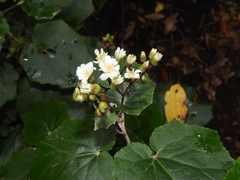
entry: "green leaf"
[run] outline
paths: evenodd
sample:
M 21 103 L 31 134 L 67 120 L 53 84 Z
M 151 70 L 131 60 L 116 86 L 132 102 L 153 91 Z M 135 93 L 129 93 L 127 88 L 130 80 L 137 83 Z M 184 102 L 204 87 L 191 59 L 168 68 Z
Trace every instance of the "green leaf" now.
M 29 105 L 33 102 L 35 102 L 45 100 L 51 98 L 61 102 L 65 102 L 67 105 L 68 112 L 72 118 L 81 118 L 92 112 L 92 105 L 88 103 L 80 103 L 74 102 L 72 98 L 72 94 L 68 95 L 63 95 L 56 91 L 45 90 L 41 90 L 35 87 L 32 87 L 27 80 L 28 79 L 23 79 L 23 80 L 19 82 L 18 87 L 17 108 L 22 118 L 24 118 L 25 114 L 27 111 Z
M 97 116 L 94 118 L 95 122 L 94 130 L 96 130 L 102 128 L 109 128 L 109 126 L 115 123 L 117 116 L 117 114 L 113 112 L 108 112 L 102 117 L 97 117 Z
M 74 0 L 71 5 L 67 7 L 62 10 L 58 17 L 64 20 L 67 24 L 71 26 L 72 28 L 77 29 L 84 20 L 94 12 L 94 7 L 91 1 L 87 0 Z
M 20 151 L 16 152 L 4 167 L 2 170 L 1 168 L 0 177 L 6 178 L 4 179 L 8 180 L 27 180 L 28 173 L 32 164 L 32 162 L 35 156 L 36 152 L 37 151 L 32 148 L 27 148 Z
M 0 167 L 4 166 L 6 162 L 8 162 L 12 155 L 14 153 L 20 149 L 21 149 L 22 145 L 22 144 L 24 140 L 21 134 L 21 128 L 22 127 L 18 126 L 10 133 L 9 133 L 7 137 L 0 139 Z
M 136 136 L 142 140 L 147 144 L 149 144 L 149 139 L 154 129 L 165 123 L 165 119 L 156 103 L 153 103 L 144 110 L 143 110 L 139 116 L 126 115 L 125 118 L 125 122 L 127 130 L 129 133 L 129 130 L 133 131 Z M 131 141 L 132 141 L 131 135 L 130 137 Z
M 151 149 L 146 145 L 138 143 L 131 143 L 116 154 L 114 158 L 115 166 L 114 173 L 114 177 L 119 180 L 124 179 L 148 179 L 155 180 L 153 179 L 170 180 L 181 179 L 188 180 L 203 179 L 215 180 L 224 178 L 228 169 L 230 169 L 234 163 L 234 161 L 230 156 L 226 149 L 223 147 L 216 131 L 193 125 L 183 124 L 177 121 L 175 121 L 159 127 L 155 129 L 150 139 L 150 143 Z
M 235 166 L 231 169 L 228 171 L 227 176 L 223 179 L 226 180 L 240 180 L 240 157 L 238 157 L 235 163 Z
M 5 2 L 7 0 L 0 0 L 0 2 Z
M 17 72 L 16 71 L 13 66 L 7 63 L 4 63 L 2 68 L 1 66 L 0 69 L 0 107 L 6 103 L 6 102 L 15 98 L 16 96 L 16 91 L 17 87 L 16 82 L 17 81 L 19 77 Z
M 188 113 L 186 119 L 186 123 L 191 124 L 200 125 L 198 126 L 203 126 L 209 122 L 213 117 L 212 112 L 212 106 L 214 102 L 215 101 L 197 101 L 195 102 L 194 102 L 187 104 L 188 108 Z
M 145 84 L 143 83 L 137 82 L 131 87 L 129 92 L 127 94 L 124 99 L 123 106 L 123 110 L 126 114 L 133 115 L 138 115 L 146 108 L 152 103 L 153 99 L 153 94 L 155 86 L 155 83 L 149 79 L 149 82 Z M 110 103 L 115 103 L 119 108 L 121 103 L 122 97 L 116 90 L 110 90 L 106 93 L 107 95 Z M 123 84 L 119 86 L 119 89 L 123 95 L 126 90 L 127 90 L 129 83 L 125 82 Z
M 67 6 L 70 5 L 73 0 L 48 0 L 44 1 L 34 0 L 25 0 L 21 7 L 28 15 L 28 16 L 32 16 L 38 20 L 44 19 L 49 20 L 53 19 L 62 9 L 62 8 Z
M 27 112 L 24 120 L 25 122 L 23 130 L 23 133 L 28 142 L 33 145 L 38 145 L 45 137 L 50 135 L 64 120 L 69 119 L 69 116 L 67 112 L 66 105 L 65 103 L 61 103 L 51 99 L 43 101 L 37 102 L 32 103 L 29 107 L 28 112 Z
M 108 129 L 100 129 L 96 131 L 93 131 L 93 116 L 89 116 L 82 119 L 77 119 L 64 121 L 62 125 L 57 129 L 53 133 L 40 143 L 38 151 L 39 152 L 33 162 L 33 166 L 29 174 L 29 179 L 36 179 L 34 180 L 43 179 L 59 180 L 74 179 L 79 179 L 90 180 L 94 179 L 103 180 L 112 179 L 113 166 L 113 162 L 112 158 L 106 151 L 111 149 L 115 141 L 115 129 L 113 126 Z
M 33 35 L 33 44 L 29 44 L 21 55 L 20 62 L 26 72 L 31 81 L 36 81 L 42 84 L 47 84 L 47 83 L 60 86 L 62 88 L 67 88 L 74 87 L 76 80 L 75 76 L 77 67 L 78 66 L 83 63 L 86 63 L 93 60 L 93 57 L 88 53 L 85 42 L 85 37 L 82 36 L 73 31 L 70 27 L 60 20 L 49 22 L 44 24 L 36 25 Z
M 9 30 L 9 24 L 8 26 L 7 22 L 4 17 L 2 12 L 0 10 L 0 51 L 2 47 L 2 44 L 5 40 L 5 35 Z M 3 0 L 2 2 L 4 2 Z

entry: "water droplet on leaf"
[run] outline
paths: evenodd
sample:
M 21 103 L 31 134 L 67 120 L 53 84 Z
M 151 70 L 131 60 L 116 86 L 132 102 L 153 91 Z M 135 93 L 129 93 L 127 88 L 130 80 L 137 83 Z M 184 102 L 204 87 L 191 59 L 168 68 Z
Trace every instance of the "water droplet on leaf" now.
M 63 47 L 66 48 L 66 41 L 64 40 L 62 40 Z
M 55 43 L 54 46 L 55 51 L 56 50 L 58 46 L 58 43 Z
M 77 38 L 75 38 L 71 41 L 73 45 L 74 44 L 77 42 Z
M 35 70 L 32 76 L 32 80 L 33 79 L 37 78 L 41 76 L 41 70 Z
M 26 61 L 28 61 L 28 55 L 26 54 L 23 55 L 23 60 Z

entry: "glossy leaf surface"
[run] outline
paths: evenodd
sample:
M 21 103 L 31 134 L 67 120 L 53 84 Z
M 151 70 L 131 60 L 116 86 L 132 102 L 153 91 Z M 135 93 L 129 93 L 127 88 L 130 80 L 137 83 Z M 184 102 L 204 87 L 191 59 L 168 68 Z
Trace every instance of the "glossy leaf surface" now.
M 115 164 L 114 177 L 120 180 L 123 179 L 155 179 L 170 180 L 174 179 L 195 180 L 197 176 L 200 179 L 223 179 L 228 171 L 233 165 L 234 161 L 226 150 L 222 145 L 219 139 L 217 132 L 212 130 L 192 125 L 183 124 L 177 121 L 173 121 L 173 122 L 166 124 L 155 129 L 150 139 L 150 145 L 151 149 L 146 145 L 138 143 L 132 143 L 118 152 L 115 156 Z
M 78 179 L 83 179 L 88 180 L 96 179 L 101 180 L 112 179 L 113 163 L 112 157 L 106 152 L 111 149 L 115 141 L 115 128 L 113 127 L 106 129 L 100 129 L 96 131 L 93 131 L 93 116 L 89 116 L 83 119 L 66 120 L 58 129 L 56 129 L 53 133 L 40 143 L 39 152 L 33 162 L 33 165 L 29 175 L 29 179 L 48 179 L 55 180 Z M 36 178 L 36 173 L 38 175 Z

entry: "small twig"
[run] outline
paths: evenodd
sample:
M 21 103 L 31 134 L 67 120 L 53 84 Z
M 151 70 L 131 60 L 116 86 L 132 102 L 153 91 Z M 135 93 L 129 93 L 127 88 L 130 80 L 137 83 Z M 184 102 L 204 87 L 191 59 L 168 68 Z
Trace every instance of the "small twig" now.
M 24 0 L 21 0 L 21 1 L 14 5 L 3 11 L 1 12 L 6 13 L 18 6 L 19 6 L 24 3 Z

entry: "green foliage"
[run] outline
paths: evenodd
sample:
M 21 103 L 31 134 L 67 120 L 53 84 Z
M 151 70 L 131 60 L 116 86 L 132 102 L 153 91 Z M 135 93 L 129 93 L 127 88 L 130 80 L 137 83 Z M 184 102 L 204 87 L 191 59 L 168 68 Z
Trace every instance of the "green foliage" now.
M 235 166 L 231 169 L 228 171 L 227 175 L 224 180 L 239 180 L 240 178 L 240 158 L 237 158 L 236 163 L 235 161 Z
M 39 144 L 44 138 L 52 133 L 64 120 L 69 119 L 69 116 L 67 112 L 66 104 L 64 103 L 57 102 L 52 99 L 47 100 L 39 102 L 32 103 L 29 107 L 25 117 L 24 120 L 25 125 L 22 131 L 25 137 L 29 144 L 34 145 L 39 145 Z
M 51 0 L 45 1 L 27 0 L 16 5 L 16 1 L 7 2 L 0 0 L 0 46 L 1 52 L 0 73 L 0 136 L 0 178 L 8 180 L 47 179 L 57 180 L 74 179 L 161 179 L 165 180 L 172 179 L 224 179 L 229 180 L 239 176 L 239 158 L 232 169 L 234 162 L 220 141 L 216 131 L 201 127 L 209 121 L 212 117 L 211 109 L 213 102 L 199 101 L 194 101 L 195 89 L 191 87 L 185 86 L 187 98 L 188 113 L 185 124 L 178 122 L 165 123 L 164 95 L 171 85 L 156 84 L 148 77 L 147 72 L 142 73 L 149 81 L 144 83 L 138 79 L 128 79 L 114 89 L 108 81 L 103 81 L 97 78 L 95 83 L 99 83 L 104 90 L 97 94 L 96 101 L 73 102 L 73 91 L 81 91 L 76 86 L 81 86 L 76 76 L 76 69 L 79 65 L 96 60 L 94 50 L 101 48 L 99 41 L 96 37 L 85 37 L 77 32 L 82 26 L 82 22 L 95 11 L 91 0 Z M 125 71 L 127 67 L 125 64 L 126 56 L 119 61 L 121 73 Z M 96 8 L 100 10 L 107 0 L 101 0 Z M 135 61 L 131 68 L 138 69 L 140 65 Z M 98 105 L 101 101 L 105 105 L 100 111 Z M 94 71 L 94 76 L 99 77 L 100 71 Z M 9 8 L 9 4 L 17 9 Z M 85 94 L 87 98 L 92 94 Z
M 85 37 L 82 36 L 73 31 L 70 27 L 61 20 L 58 20 L 45 23 L 40 25 L 36 25 L 35 29 L 33 33 L 33 43 L 28 45 L 29 46 L 25 49 L 20 57 L 20 62 L 27 74 L 30 79 L 39 83 L 44 84 L 49 83 L 53 85 L 57 85 L 63 88 L 68 88 L 73 87 L 74 83 L 73 77 L 75 76 L 76 67 L 81 63 L 87 62 L 92 58 L 87 51 L 85 41 Z
M 16 94 L 17 86 L 16 82 L 18 79 L 18 74 L 15 70 L 13 66 L 7 63 L 4 63 L 2 67 L 2 69 L 0 69 L 1 72 L 0 77 L 0 107 L 8 101 L 16 98 Z
M 114 160 L 115 164 L 114 177 L 118 179 L 167 179 L 183 179 L 187 180 L 199 178 L 200 179 L 224 179 L 226 172 L 232 166 L 234 162 L 230 157 L 225 148 L 223 148 L 216 132 L 212 130 L 203 128 L 196 126 L 185 125 L 175 121 L 155 129 L 150 139 L 150 145 L 151 149 L 146 145 L 138 143 L 132 143 L 124 148 L 116 154 Z

